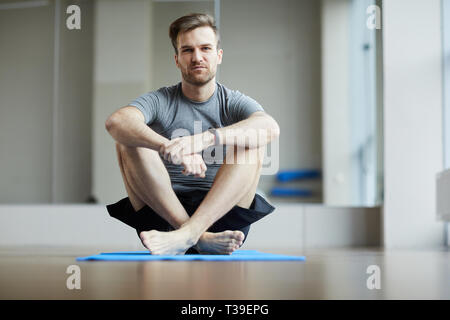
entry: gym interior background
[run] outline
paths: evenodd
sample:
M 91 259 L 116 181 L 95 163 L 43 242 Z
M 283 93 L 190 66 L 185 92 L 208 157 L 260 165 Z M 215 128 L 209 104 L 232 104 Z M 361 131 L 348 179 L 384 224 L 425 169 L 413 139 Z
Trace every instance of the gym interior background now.
M 117 201 L 126 195 L 116 159 L 114 142 L 105 129 L 104 122 L 109 115 L 143 93 L 181 81 L 168 35 L 168 27 L 173 20 L 186 13 L 205 12 L 215 17 L 220 30 L 224 58 L 216 80 L 254 98 L 278 121 L 282 133 L 266 155 L 273 172 L 261 177 L 259 188 L 277 208 L 274 214 L 254 224 L 244 248 L 283 252 L 313 253 L 317 250 L 342 250 L 347 253 L 358 248 L 369 248 L 380 254 L 405 250 L 416 252 L 441 252 L 448 259 L 450 207 L 450 176 L 447 171 L 450 164 L 450 0 L 381 1 L 363 0 L 226 0 L 205 1 L 120 0 L 36 0 L 22 1 L 0 0 L 0 245 L 6 254 L 17 249 L 48 248 L 57 252 L 112 249 L 143 250 L 135 231 L 108 217 L 105 204 Z M 450 297 L 448 289 L 442 290 L 437 283 L 450 277 L 448 266 L 435 262 L 438 273 L 430 283 L 429 297 Z M 75 4 L 81 9 L 80 29 L 69 29 L 67 20 L 72 15 L 66 8 Z M 306 177 L 283 182 L 279 175 L 286 172 L 306 173 Z M 336 289 L 335 295 L 322 292 L 318 297 L 342 297 Z M 288 190 L 284 195 L 273 191 Z

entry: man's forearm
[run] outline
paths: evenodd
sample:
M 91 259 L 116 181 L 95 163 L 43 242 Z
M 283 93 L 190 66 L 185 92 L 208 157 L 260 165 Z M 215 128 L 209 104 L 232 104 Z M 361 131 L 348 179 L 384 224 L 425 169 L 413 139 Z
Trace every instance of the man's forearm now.
M 279 136 L 280 130 L 278 124 L 273 118 L 266 114 L 264 114 L 257 112 L 259 113 L 253 115 L 246 119 L 229 126 L 217 129 L 220 139 L 220 144 L 227 145 L 233 145 L 239 147 L 244 147 L 250 149 L 257 148 L 266 145 Z
M 169 140 L 155 132 L 145 124 L 145 122 L 135 113 L 124 110 L 119 110 L 109 117 L 105 124 L 107 130 L 116 141 L 121 144 L 132 147 L 143 147 L 158 151 L 160 150 L 162 144 L 167 143 Z

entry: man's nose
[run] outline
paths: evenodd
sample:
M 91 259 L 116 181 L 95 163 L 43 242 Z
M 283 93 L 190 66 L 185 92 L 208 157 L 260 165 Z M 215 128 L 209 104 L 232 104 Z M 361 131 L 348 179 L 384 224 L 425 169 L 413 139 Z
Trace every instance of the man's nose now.
M 192 57 L 192 61 L 195 62 L 201 62 L 202 60 L 202 58 L 201 51 L 197 49 L 194 49 Z

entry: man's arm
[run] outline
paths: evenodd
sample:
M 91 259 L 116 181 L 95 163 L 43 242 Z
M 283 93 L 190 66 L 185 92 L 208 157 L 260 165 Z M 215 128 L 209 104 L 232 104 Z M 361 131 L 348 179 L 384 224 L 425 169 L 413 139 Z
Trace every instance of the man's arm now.
M 116 111 L 106 120 L 105 125 L 106 129 L 115 140 L 121 144 L 131 147 L 143 147 L 158 151 L 159 151 L 162 145 L 168 143 L 169 140 L 153 131 L 153 130 L 146 125 L 144 116 L 140 110 L 133 106 L 126 106 Z
M 110 134 L 118 143 L 131 147 L 142 147 L 151 149 L 159 152 L 163 148 L 170 143 L 170 140 L 158 134 L 146 125 L 144 116 L 140 110 L 132 106 L 126 106 L 113 113 L 107 120 L 105 124 L 106 129 Z M 191 174 L 204 179 L 207 168 L 201 156 L 197 154 L 184 154 L 176 164 L 180 164 L 184 167 L 183 174 L 187 175 Z
M 119 143 L 131 147 L 141 147 L 151 149 L 158 152 L 167 145 L 170 144 L 170 140 L 158 134 L 146 125 L 144 115 L 138 109 L 132 106 L 126 106 L 113 113 L 106 121 L 105 126 L 110 135 Z M 181 172 L 185 175 L 194 175 L 198 177 L 204 178 L 207 168 L 201 156 L 197 154 L 184 154 L 176 164 L 181 164 L 185 169 Z
M 263 146 L 269 143 L 273 140 L 279 137 L 280 131 L 279 125 L 277 123 L 270 115 L 262 111 L 257 111 L 252 114 L 246 119 L 229 126 L 217 129 L 220 139 L 220 144 L 232 146 L 243 147 L 251 149 Z
M 279 124 L 269 115 L 262 111 L 257 111 L 252 114 L 246 119 L 229 126 L 217 129 L 220 144 L 225 145 L 251 149 L 260 147 L 266 145 L 279 136 L 280 132 Z M 177 138 L 162 146 L 159 153 L 168 161 L 179 161 L 180 157 L 184 154 L 196 153 L 216 144 L 214 134 L 208 131 L 199 134 Z

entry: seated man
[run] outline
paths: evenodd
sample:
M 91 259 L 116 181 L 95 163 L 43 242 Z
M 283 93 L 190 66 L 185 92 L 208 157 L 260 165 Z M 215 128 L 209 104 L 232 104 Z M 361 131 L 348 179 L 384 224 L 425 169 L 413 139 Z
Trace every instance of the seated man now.
M 107 206 L 109 214 L 136 229 L 144 246 L 153 254 L 182 254 L 189 253 L 230 254 L 242 245 L 248 233 L 251 224 L 275 210 L 263 197 L 256 193 L 266 145 L 279 136 L 279 127 L 275 120 L 267 114 L 256 101 L 239 92 L 228 89 L 215 80 L 217 65 L 221 64 L 223 52 L 219 47 L 219 35 L 211 17 L 205 14 L 191 14 L 178 19 L 171 24 L 169 32 L 175 52 L 175 64 L 181 70 L 182 80 L 178 84 L 147 93 L 112 114 L 106 121 L 106 129 L 115 140 L 118 160 L 128 197 Z

